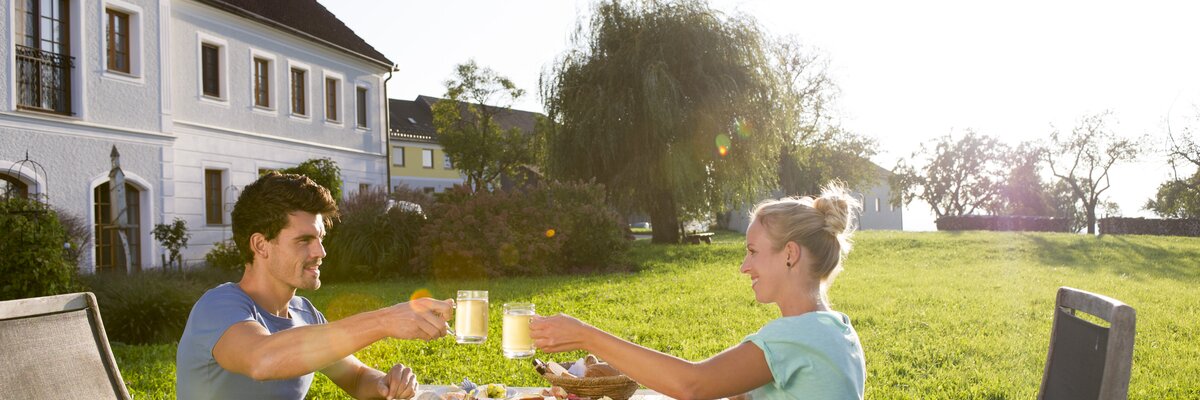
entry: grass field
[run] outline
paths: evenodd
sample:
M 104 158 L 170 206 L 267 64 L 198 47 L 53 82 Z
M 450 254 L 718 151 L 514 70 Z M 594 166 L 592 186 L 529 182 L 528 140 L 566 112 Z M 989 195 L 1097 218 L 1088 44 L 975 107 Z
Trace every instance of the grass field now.
M 1200 399 L 1200 282 L 1200 240 L 1189 238 L 1003 233 L 917 233 L 859 232 L 856 246 L 830 295 L 835 308 L 850 315 L 865 348 L 868 372 L 867 399 L 1026 399 L 1036 397 L 1047 349 L 1055 290 L 1064 285 L 1105 294 L 1129 303 L 1138 311 L 1137 331 L 1130 399 Z M 532 301 L 541 315 L 565 312 L 641 344 L 692 360 L 704 359 L 738 342 L 779 314 L 775 306 L 756 304 L 747 278 L 737 272 L 745 244 L 739 235 L 721 233 L 713 245 L 651 246 L 640 240 L 629 256 L 642 270 L 632 274 L 575 277 L 519 278 L 488 281 L 406 281 L 329 285 L 315 292 L 302 292 L 332 319 L 407 299 L 417 289 L 427 289 L 443 299 L 459 289 L 489 289 L 492 303 L 490 338 L 484 345 L 455 345 L 449 337 L 428 343 L 385 340 L 356 354 L 368 364 L 383 369 L 398 361 L 414 367 L 422 383 L 451 384 L 466 377 L 478 383 L 499 382 L 520 386 L 545 386 L 526 361 L 503 359 L 499 346 L 501 302 Z M 175 345 L 139 346 L 115 345 L 114 350 L 127 383 L 136 398 L 173 398 Z M 332 383 L 318 374 L 309 398 L 346 398 Z M 541 359 L 570 360 L 582 354 L 539 355 Z

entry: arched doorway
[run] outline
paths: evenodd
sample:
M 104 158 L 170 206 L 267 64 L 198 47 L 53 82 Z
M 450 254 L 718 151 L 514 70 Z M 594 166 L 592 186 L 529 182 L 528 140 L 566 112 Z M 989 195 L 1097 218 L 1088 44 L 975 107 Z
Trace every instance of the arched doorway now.
M 6 198 L 15 197 L 28 198 L 28 185 L 16 177 L 0 172 L 0 198 Z
M 95 223 L 94 227 L 96 272 L 127 272 L 119 267 L 124 265 L 125 253 L 120 246 L 119 228 L 111 223 L 113 217 L 111 208 L 110 187 L 110 182 L 104 182 L 96 187 L 93 194 Z M 128 243 L 129 271 L 133 272 L 140 271 L 142 267 L 141 256 L 141 191 L 134 185 L 126 183 L 125 188 L 126 205 L 127 209 L 123 223 L 130 228 L 126 232 L 126 239 Z

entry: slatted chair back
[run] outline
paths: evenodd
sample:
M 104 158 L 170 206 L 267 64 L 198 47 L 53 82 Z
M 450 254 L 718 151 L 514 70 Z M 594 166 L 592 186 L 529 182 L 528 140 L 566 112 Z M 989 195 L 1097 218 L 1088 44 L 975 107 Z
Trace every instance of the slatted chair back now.
M 1058 290 L 1048 354 L 1038 398 L 1051 400 L 1064 399 L 1096 399 L 1103 400 L 1126 399 L 1131 372 L 1136 320 L 1135 310 L 1123 302 L 1101 295 L 1067 287 L 1062 287 Z M 1107 322 L 1108 326 L 1099 325 L 1081 317 L 1078 313 L 1085 313 Z
M 94 295 L 87 292 L 45 297 L 4 301 L 0 303 L 0 369 L 0 397 L 18 399 L 129 399 L 130 397 L 116 364 L 108 342 Z

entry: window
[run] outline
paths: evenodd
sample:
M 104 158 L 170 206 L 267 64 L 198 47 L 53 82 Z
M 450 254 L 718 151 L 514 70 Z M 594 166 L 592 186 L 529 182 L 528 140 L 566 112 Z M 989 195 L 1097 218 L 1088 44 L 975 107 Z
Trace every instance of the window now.
M 202 86 L 202 91 L 204 95 L 218 98 L 221 96 L 220 83 L 220 50 L 218 46 L 204 42 L 201 47 Z
M 96 268 L 96 272 L 110 272 L 117 271 L 121 267 L 128 268 L 127 271 L 139 271 L 141 267 L 141 257 L 140 190 L 136 187 L 129 183 L 125 183 L 126 212 L 124 221 L 117 221 L 133 228 L 125 231 L 126 235 L 122 238 L 118 227 L 113 225 L 113 218 L 111 207 L 112 200 L 109 181 L 97 186 L 93 192 L 93 213 L 95 220 L 93 232 Z M 120 243 L 122 239 L 127 241 L 129 259 L 125 259 L 125 254 Z
M 327 120 L 336 122 L 339 121 L 338 111 L 338 93 L 340 85 L 339 79 L 330 77 L 325 77 L 325 116 Z
M 370 189 L 370 185 L 366 183 L 360 183 L 359 186 L 359 193 L 365 193 L 369 191 Z
M 112 71 L 127 73 L 131 73 L 130 64 L 130 18 L 129 14 L 111 9 L 107 9 L 107 30 L 106 34 L 107 46 L 107 68 Z
M 44 0 L 40 1 L 22 0 L 16 2 L 15 72 L 18 90 L 17 99 L 20 108 L 51 112 L 64 115 L 72 115 L 72 59 L 69 40 L 72 36 L 70 31 L 71 19 L 69 3 L 65 0 Z
M 291 109 L 293 114 L 304 116 L 307 115 L 306 98 L 305 99 L 306 89 L 306 71 L 302 69 L 293 67 L 291 70 Z
M 443 163 L 444 169 L 450 170 L 448 169 L 453 169 L 453 165 L 449 156 L 448 155 L 444 155 L 444 165 Z
M 0 199 L 15 198 L 28 198 L 28 185 L 15 177 L 3 174 L 0 174 Z
M 363 128 L 367 128 L 367 112 L 366 108 L 367 100 L 367 88 L 361 86 L 356 88 L 356 102 L 357 126 Z
M 205 205 L 206 223 L 210 225 L 219 225 L 224 223 L 222 204 L 222 179 L 223 171 L 219 170 L 210 170 L 206 169 L 204 181 L 205 189 Z
M 394 166 L 405 166 L 405 156 L 404 154 L 405 148 L 401 146 L 394 146 L 392 150 L 392 162 Z
M 265 58 L 257 57 L 253 57 L 253 63 L 254 85 L 254 104 L 259 107 L 270 108 L 270 85 L 271 61 Z
M 880 197 L 879 199 L 878 197 L 874 199 L 874 210 L 875 212 L 879 212 L 881 210 L 880 203 Z
M 427 194 L 431 194 L 435 193 L 435 188 L 433 187 L 424 187 L 423 190 L 423 192 Z
M 422 149 L 422 168 L 433 168 L 433 149 Z

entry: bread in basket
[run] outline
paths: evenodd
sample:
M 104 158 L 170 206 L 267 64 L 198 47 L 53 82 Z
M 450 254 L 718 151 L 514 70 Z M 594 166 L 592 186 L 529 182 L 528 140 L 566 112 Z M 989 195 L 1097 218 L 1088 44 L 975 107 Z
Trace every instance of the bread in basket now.
M 614 400 L 628 400 L 639 387 L 638 383 L 625 375 L 605 364 L 595 364 L 588 367 L 604 371 L 603 376 L 590 376 L 578 377 L 568 374 L 559 375 L 547 368 L 537 368 L 543 377 L 553 386 L 560 386 L 569 393 L 577 396 L 598 399 L 606 396 Z M 564 370 L 570 367 L 572 363 L 557 363 Z M 616 374 L 611 374 L 601 368 L 607 368 Z

